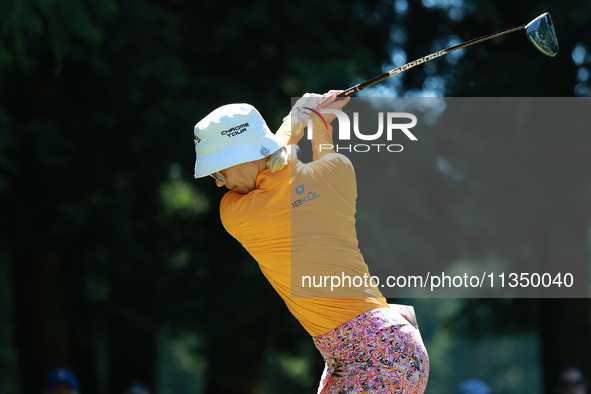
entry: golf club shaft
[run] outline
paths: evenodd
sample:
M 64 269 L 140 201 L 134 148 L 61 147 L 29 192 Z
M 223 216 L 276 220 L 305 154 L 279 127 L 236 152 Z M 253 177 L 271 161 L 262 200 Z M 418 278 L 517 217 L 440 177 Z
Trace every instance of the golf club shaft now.
M 391 70 L 370 80 L 349 88 L 338 95 L 337 97 L 347 97 L 356 93 L 385 79 L 400 73 L 421 64 L 454 51 L 460 49 L 494 38 L 523 29 L 527 26 L 525 24 L 491 34 L 465 42 L 449 48 L 439 51 L 416 60 Z

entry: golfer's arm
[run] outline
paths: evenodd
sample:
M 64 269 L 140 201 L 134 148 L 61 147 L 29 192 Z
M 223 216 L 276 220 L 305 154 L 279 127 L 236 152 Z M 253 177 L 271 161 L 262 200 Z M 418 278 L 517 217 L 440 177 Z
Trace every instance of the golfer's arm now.
M 313 123 L 312 141 L 313 161 L 317 160 L 330 153 L 334 153 L 332 138 L 332 127 L 329 123 L 327 129 L 317 123 Z M 303 126 L 299 122 L 294 124 L 287 120 L 281 126 L 275 135 L 286 145 L 297 144 L 305 134 Z
M 335 152 L 333 144 L 332 135 L 332 126 L 328 123 L 328 128 L 322 127 L 317 124 L 313 124 L 313 129 L 312 142 L 311 140 L 313 155 L 313 161 L 315 161 L 330 153 L 334 153 Z
M 228 233 L 241 243 L 242 243 L 242 234 L 236 216 L 236 209 L 234 203 L 237 195 L 229 192 L 224 195 L 220 204 L 220 213 L 221 221 L 224 227 Z
M 283 121 L 283 123 L 275 134 L 285 145 L 296 144 L 300 141 L 304 134 L 304 128 L 299 122 L 294 124 L 289 120 Z

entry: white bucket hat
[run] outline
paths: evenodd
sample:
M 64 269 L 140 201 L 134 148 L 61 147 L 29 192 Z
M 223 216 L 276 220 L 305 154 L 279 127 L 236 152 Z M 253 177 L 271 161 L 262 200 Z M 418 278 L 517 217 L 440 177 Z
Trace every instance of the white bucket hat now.
M 195 173 L 195 178 L 203 177 L 232 166 L 261 159 L 270 155 L 285 145 L 273 134 L 260 114 L 254 107 L 248 104 L 230 104 L 218 108 L 197 123 L 194 129 L 194 138 L 196 154 Z

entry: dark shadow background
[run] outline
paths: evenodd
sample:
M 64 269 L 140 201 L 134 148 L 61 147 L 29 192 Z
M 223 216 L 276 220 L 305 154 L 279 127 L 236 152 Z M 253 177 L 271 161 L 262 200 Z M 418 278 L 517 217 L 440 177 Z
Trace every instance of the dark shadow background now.
M 555 2 L 492 0 L 434 1 L 310 1 L 301 3 L 265 0 L 247 3 L 175 0 L 59 0 L 48 2 L 4 0 L 0 5 L 0 331 L 0 394 L 39 393 L 44 373 L 59 363 L 73 368 L 80 378 L 83 394 L 124 392 L 131 380 L 147 381 L 156 392 L 255 393 L 280 392 L 314 392 L 323 366 L 305 331 L 298 325 L 245 251 L 223 230 L 216 207 L 223 193 L 206 180 L 193 181 L 193 124 L 218 106 L 232 102 L 248 102 L 257 107 L 274 130 L 290 108 L 290 97 L 348 87 L 392 67 L 443 48 L 455 40 L 466 40 L 527 22 L 545 11 L 552 13 L 562 51 L 553 59 L 539 54 L 519 32 L 468 49 L 458 58 L 438 59 L 383 83 L 398 94 L 468 97 L 566 97 L 590 95 L 590 1 Z M 471 201 L 464 184 L 440 178 L 435 182 L 423 182 L 422 172 L 434 171 L 431 160 L 395 179 L 401 227 L 399 256 L 417 257 L 407 245 L 420 244 L 429 252 L 451 261 L 465 255 L 480 259 L 483 251 L 512 258 L 521 254 L 557 265 L 566 260 L 588 266 L 589 192 L 588 163 L 569 153 L 557 154 L 561 133 L 550 136 L 527 135 L 547 158 L 544 166 L 529 166 L 531 174 L 546 173 L 555 180 L 544 192 L 553 209 L 499 215 Z M 424 330 L 433 361 L 463 357 L 440 349 L 436 333 L 444 332 L 459 340 L 488 341 L 519 333 L 536 335 L 540 390 L 550 394 L 553 375 L 560 362 L 576 361 L 591 373 L 590 299 L 465 299 L 449 310 L 443 300 L 429 300 L 422 312 L 449 311 Z M 482 179 L 502 185 L 509 181 L 528 190 L 521 170 L 513 174 L 507 156 L 494 158 L 507 167 L 500 173 L 484 153 L 507 142 L 504 134 L 488 135 L 486 147 L 469 140 L 447 154 L 466 161 L 465 152 L 485 152 L 470 158 L 470 164 L 486 172 Z M 441 231 L 432 231 L 460 198 L 465 204 L 461 217 L 479 225 L 467 245 L 451 231 L 442 250 L 436 248 Z M 452 392 L 452 385 L 468 377 L 452 371 L 439 376 L 434 371 L 428 392 Z M 505 234 L 513 250 L 495 250 L 488 241 Z M 559 203 L 562 187 L 574 193 L 572 204 Z M 526 386 L 498 387 L 497 392 L 529 392 Z M 510 230 L 518 228 L 526 243 L 513 243 Z M 582 149 L 588 145 L 587 130 L 578 130 Z M 497 204 L 511 208 L 510 198 Z M 436 371 L 445 361 L 431 364 Z

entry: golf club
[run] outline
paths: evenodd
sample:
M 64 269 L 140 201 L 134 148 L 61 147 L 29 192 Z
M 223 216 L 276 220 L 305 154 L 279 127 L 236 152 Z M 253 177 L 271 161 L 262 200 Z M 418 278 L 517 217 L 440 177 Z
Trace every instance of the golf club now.
M 528 38 L 537 49 L 548 56 L 553 57 L 558 53 L 559 47 L 554 27 L 549 13 L 544 13 L 528 23 L 468 41 L 457 45 L 434 53 L 400 66 L 370 80 L 349 88 L 338 95 L 337 97 L 348 97 L 366 88 L 383 80 L 426 62 L 460 49 L 510 33 L 523 29 L 525 29 Z

